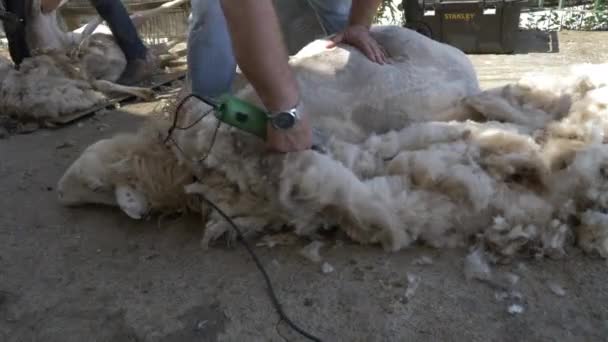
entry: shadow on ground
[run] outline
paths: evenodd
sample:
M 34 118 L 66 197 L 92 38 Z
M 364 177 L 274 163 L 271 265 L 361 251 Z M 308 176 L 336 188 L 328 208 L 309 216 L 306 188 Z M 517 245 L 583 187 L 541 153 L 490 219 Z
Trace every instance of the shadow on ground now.
M 481 56 L 486 55 L 503 55 L 507 56 L 512 55 L 541 54 L 555 54 L 560 52 L 559 45 L 559 35 L 554 31 L 526 30 L 521 29 L 515 33 L 514 44 L 514 51 L 511 53 L 500 54 L 490 53 L 472 53 L 469 55 L 477 55 Z
M 560 51 L 559 46 L 559 37 L 556 31 L 525 30 L 521 30 L 517 32 L 515 49 L 514 54 L 543 53 L 557 53 Z

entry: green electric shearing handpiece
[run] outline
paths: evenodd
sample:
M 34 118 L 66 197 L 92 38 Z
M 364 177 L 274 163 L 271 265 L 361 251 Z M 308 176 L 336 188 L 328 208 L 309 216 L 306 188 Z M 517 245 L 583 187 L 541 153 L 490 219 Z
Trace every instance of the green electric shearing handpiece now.
M 250 103 L 230 95 L 221 95 L 218 99 L 215 115 L 218 120 L 247 132 L 254 134 L 264 140 L 266 140 L 268 116 L 267 112 L 260 108 Z

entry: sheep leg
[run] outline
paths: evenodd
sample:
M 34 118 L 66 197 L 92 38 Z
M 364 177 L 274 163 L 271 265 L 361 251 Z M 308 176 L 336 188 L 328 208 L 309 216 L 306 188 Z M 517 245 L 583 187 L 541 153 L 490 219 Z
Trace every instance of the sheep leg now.
M 96 17 L 85 25 L 83 29 L 80 38 L 81 45 L 89 36 L 91 36 L 93 33 L 97 28 L 103 21 L 104 21 L 100 16 Z
M 81 32 L 72 32 L 68 33 L 71 35 L 73 41 L 77 42 L 77 46 L 75 50 L 70 54 L 73 56 L 78 56 L 82 50 L 88 46 L 88 39 L 94 32 L 104 20 L 100 16 L 96 17 L 85 25 Z
M 154 92 L 150 89 L 141 87 L 125 86 L 104 80 L 98 80 L 91 82 L 94 89 L 103 93 L 118 93 L 131 95 L 144 100 L 150 100 L 154 98 Z

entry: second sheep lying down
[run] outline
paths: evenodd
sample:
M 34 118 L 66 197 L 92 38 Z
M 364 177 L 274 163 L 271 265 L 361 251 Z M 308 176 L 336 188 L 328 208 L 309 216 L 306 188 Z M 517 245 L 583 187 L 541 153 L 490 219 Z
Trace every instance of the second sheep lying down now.
M 39 121 L 43 123 L 51 123 L 63 116 L 79 112 L 107 102 L 107 95 L 119 90 L 123 93 L 150 100 L 154 95 L 153 91 L 145 88 L 123 86 L 103 80 L 92 80 L 82 76 L 82 72 L 67 56 L 48 54 L 25 59 L 17 71 L 8 60 L 0 58 L 0 112 L 26 121 Z
M 175 134 L 177 145 L 162 145 L 167 126 L 144 130 L 130 137 L 140 149 L 127 148 L 121 152 L 115 150 L 117 141 L 112 139 L 93 145 L 66 173 L 58 185 L 66 204 L 94 202 L 87 179 L 93 179 L 109 190 L 124 189 L 117 196 L 122 209 L 136 217 L 167 208 L 190 208 L 205 214 L 204 245 L 230 230 L 228 224 L 214 211 L 207 218 L 208 208 L 191 194 L 201 193 L 227 212 L 241 227 L 251 233 L 290 225 L 299 235 L 311 234 L 325 227 L 338 226 L 357 242 L 379 244 L 389 251 L 402 250 L 418 240 L 435 247 L 464 246 L 473 237 L 478 237 L 496 253 L 507 257 L 519 252 L 530 252 L 559 257 L 573 236 L 584 250 L 608 257 L 608 194 L 608 146 L 604 144 L 608 119 L 608 86 L 598 75 L 608 75 L 608 65 L 588 65 L 573 69 L 566 76 L 523 79 L 520 83 L 466 97 L 461 117 L 478 119 L 439 122 L 429 113 L 428 120 L 407 124 L 401 129 L 369 135 L 361 141 L 348 142 L 339 135 L 331 136 L 323 145 L 325 152 L 307 151 L 282 155 L 265 153 L 263 144 L 256 138 L 225 126 L 220 127 L 213 147 L 207 155 L 218 122 L 210 115 L 191 130 Z M 134 165 L 151 165 L 161 160 L 180 169 L 179 176 L 169 176 L 163 167 L 145 169 L 145 175 L 135 172 Z M 202 104 L 184 109 L 181 125 L 192 122 L 207 108 Z M 105 172 L 113 165 L 113 176 L 106 178 L 94 176 L 93 169 Z M 172 206 L 152 204 L 166 198 L 165 194 L 171 194 Z M 144 155 L 146 149 L 158 151 L 158 155 Z M 102 159 L 113 154 L 113 163 Z M 110 146 L 111 153 L 101 148 L 103 144 Z

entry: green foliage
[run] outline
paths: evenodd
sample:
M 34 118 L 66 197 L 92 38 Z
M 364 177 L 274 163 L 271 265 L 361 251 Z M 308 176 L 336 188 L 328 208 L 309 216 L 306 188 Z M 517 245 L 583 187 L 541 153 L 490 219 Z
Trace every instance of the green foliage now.
M 523 27 L 531 29 L 554 30 L 560 30 L 564 29 L 573 30 L 583 30 L 587 31 L 594 30 L 604 30 L 608 29 L 608 11 L 605 4 L 598 0 L 595 6 L 587 6 L 576 8 L 565 8 L 562 10 L 555 10 L 545 11 L 538 14 L 528 13 L 528 18 L 527 22 Z
M 608 30 L 608 0 L 595 0 L 593 4 L 589 4 L 581 6 L 567 7 L 562 10 L 554 9 L 545 11 L 538 13 L 530 12 L 526 13 L 528 19 L 522 27 L 535 29 L 552 30 L 568 29 L 573 30 Z M 383 24 L 400 25 L 404 24 L 403 11 L 401 7 L 402 0 L 383 0 L 380 6 L 375 19 L 375 24 Z
M 375 24 L 383 24 L 402 25 L 403 21 L 403 13 L 400 8 L 401 0 L 383 0 L 380 6 L 377 14 L 375 20 Z

